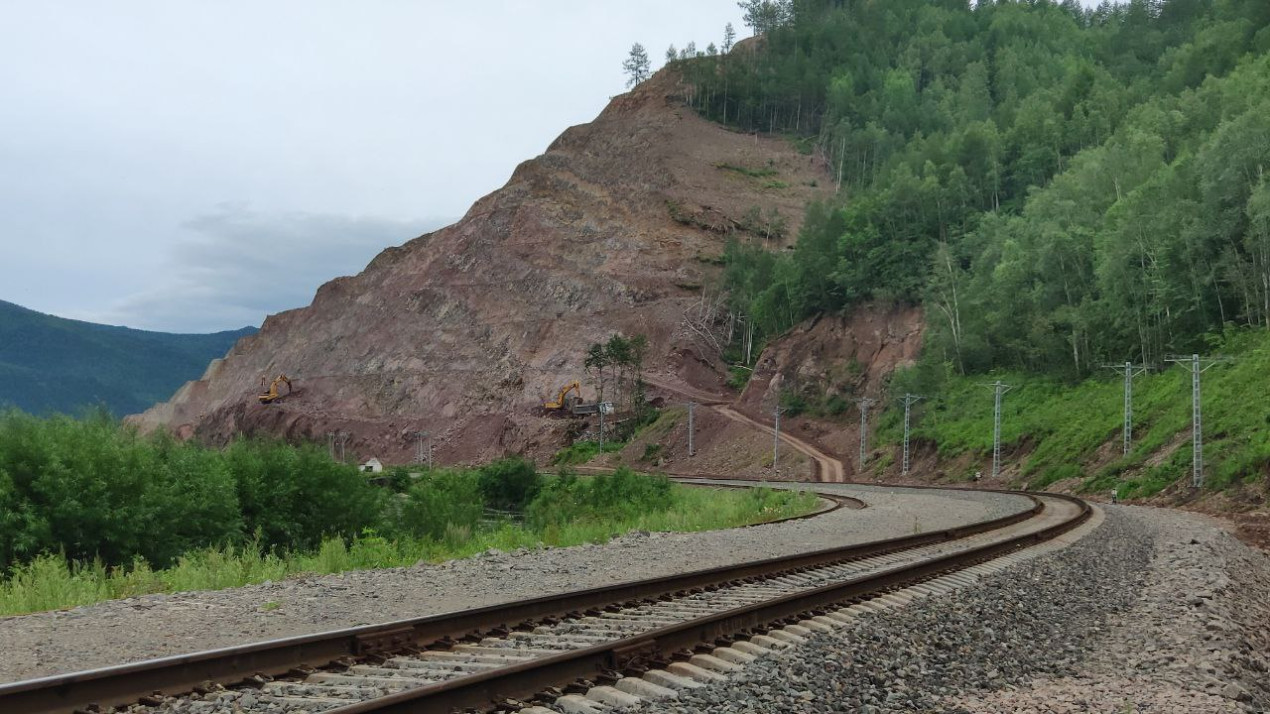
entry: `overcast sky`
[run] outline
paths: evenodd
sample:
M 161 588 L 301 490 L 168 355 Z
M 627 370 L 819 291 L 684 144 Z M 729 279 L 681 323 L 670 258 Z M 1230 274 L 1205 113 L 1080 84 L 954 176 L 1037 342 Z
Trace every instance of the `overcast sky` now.
M 61 316 L 167 331 L 210 331 L 259 324 L 266 314 L 308 304 L 318 285 L 334 276 L 357 273 L 379 250 L 458 219 L 477 198 L 502 186 L 517 163 L 540 154 L 565 127 L 591 120 L 625 85 L 621 65 L 634 41 L 645 44 L 657 68 L 668 44 L 719 42 L 727 21 L 746 36 L 735 0 L 496 0 L 472 4 L 431 0 L 224 0 L 0 1 L 0 298 Z
M 502 186 L 518 163 L 539 154 L 568 126 L 589 121 L 626 85 L 621 65 L 634 41 L 645 43 L 658 66 L 667 44 L 718 42 L 729 20 L 745 35 L 735 0 L 647 0 L 623 3 L 595 0 L 510 0 L 467 4 L 429 0 L 216 2 L 138 1 L 0 2 L 0 298 L 45 312 L 81 319 L 170 331 L 209 331 L 258 324 L 267 313 L 307 304 L 320 282 L 359 271 L 378 251 L 459 218 L 477 198 Z

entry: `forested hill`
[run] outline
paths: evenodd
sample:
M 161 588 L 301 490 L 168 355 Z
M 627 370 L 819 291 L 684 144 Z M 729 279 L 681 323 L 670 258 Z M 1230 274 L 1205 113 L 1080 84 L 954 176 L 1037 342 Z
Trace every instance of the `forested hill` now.
M 172 395 L 185 381 L 199 378 L 210 360 L 223 356 L 240 337 L 256 332 L 254 327 L 210 334 L 173 334 L 138 330 L 65 319 L 32 311 L 0 300 L 0 408 L 15 406 L 32 413 L 74 412 L 85 407 L 103 405 L 117 416 L 137 413 Z
M 1083 11 L 1077 2 L 961 0 L 754 0 L 743 4 L 763 38 L 753 49 L 680 62 L 695 88 L 691 101 L 705 116 L 744 129 L 788 134 L 826 162 L 841 190 L 831 205 L 812 207 L 794 251 L 776 255 L 741 243 L 730 247 L 727 275 L 733 298 L 771 336 L 809 315 L 841 310 L 868 298 L 924 302 L 928 308 L 927 359 L 969 373 L 1001 368 L 1041 371 L 1071 377 L 1086 375 L 1106 361 L 1161 361 L 1166 354 L 1199 350 L 1226 326 L 1270 326 L 1270 92 L 1270 3 L 1265 0 L 1140 0 Z

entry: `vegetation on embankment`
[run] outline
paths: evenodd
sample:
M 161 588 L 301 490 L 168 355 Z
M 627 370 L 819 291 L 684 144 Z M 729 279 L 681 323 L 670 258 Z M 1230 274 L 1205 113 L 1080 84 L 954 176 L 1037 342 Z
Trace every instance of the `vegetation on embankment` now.
M 145 437 L 105 417 L 39 419 L 12 411 L 0 416 L 0 595 L 0 615 L 67 607 L 140 594 L 230 587 L 306 573 L 333 573 L 362 568 L 405 566 L 467 556 L 492 548 L 507 549 L 601 542 L 631 530 L 690 531 L 739 526 L 804 513 L 814 508 L 815 497 L 783 491 L 694 489 L 626 470 L 589 478 L 539 475 L 531 462 L 511 458 L 477 469 L 391 470 L 373 483 L 353 466 L 332 462 L 322 448 L 243 440 L 219 451 L 161 436 Z
M 1005 457 L 1018 459 L 1017 483 L 1036 490 L 1072 478 L 1082 492 L 1107 492 L 1115 488 L 1123 498 L 1149 498 L 1174 485 L 1189 485 L 1191 476 L 1191 379 L 1189 369 L 1171 364 L 1138 376 L 1133 382 L 1133 439 L 1129 455 L 1122 457 L 1123 369 L 1110 369 L 1076 384 L 1037 374 L 999 372 L 979 377 L 961 377 L 949 366 L 929 360 L 895 375 L 888 390 L 892 398 L 910 392 L 927 396 L 912 409 L 912 435 L 919 449 L 933 443 L 942 462 L 951 463 L 968 454 L 966 473 L 948 473 L 952 479 L 967 479 L 992 458 L 993 390 L 983 386 L 999 379 L 1014 388 L 1003 397 L 1002 440 Z M 1270 467 L 1270 403 L 1260 397 L 1270 385 L 1270 334 L 1262 330 L 1242 330 L 1211 337 L 1210 353 L 1233 358 L 1202 374 L 1205 471 L 1204 492 L 1211 493 L 1263 482 Z M 879 417 L 875 443 L 898 454 L 902 437 L 903 408 L 892 403 Z M 874 467 L 895 470 L 898 456 Z
M 1230 324 L 1270 326 L 1270 79 L 1270 4 L 1262 0 L 1131 0 L 1087 9 L 1074 0 L 1029 2 L 767 0 L 747 3 L 747 21 L 765 37 L 742 51 L 677 61 L 692 89 L 685 98 L 705 116 L 742 129 L 791 135 L 821 160 L 841 189 L 835 199 L 809 210 L 793 251 L 770 252 L 760 244 L 739 239 L 727 252 L 726 284 L 735 310 L 757 329 L 759 344 L 811 316 L 850 309 L 870 299 L 922 302 L 928 309 L 927 349 L 968 375 L 999 369 L 1039 372 L 1070 380 L 1090 377 L 1106 361 L 1161 361 L 1167 353 L 1203 351 L 1204 335 Z

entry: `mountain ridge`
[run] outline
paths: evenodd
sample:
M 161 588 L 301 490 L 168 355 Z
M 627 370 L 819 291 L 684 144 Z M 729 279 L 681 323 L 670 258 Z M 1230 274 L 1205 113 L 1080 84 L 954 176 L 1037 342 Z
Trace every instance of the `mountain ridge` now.
M 59 317 L 0 300 L 0 405 L 13 406 L 34 413 L 77 411 L 87 407 L 103 406 L 118 416 L 139 412 L 170 394 L 181 383 L 200 373 L 211 358 L 222 355 L 241 338 L 257 331 L 253 326 L 207 334 L 150 331 Z

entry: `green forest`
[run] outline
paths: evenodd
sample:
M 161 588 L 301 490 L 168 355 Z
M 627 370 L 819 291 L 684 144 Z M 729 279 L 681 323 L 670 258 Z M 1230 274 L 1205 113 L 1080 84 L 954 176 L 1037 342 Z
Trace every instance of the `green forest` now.
M 78 413 L 88 408 L 101 407 L 120 417 L 141 412 L 170 397 L 184 382 L 200 378 L 211 360 L 223 357 L 240 338 L 255 333 L 256 327 L 208 334 L 177 334 L 148 331 L 72 320 L 40 313 L 0 300 L 0 408 L 16 407 L 33 414 L 55 413 Z
M 688 99 L 705 117 L 740 129 L 784 134 L 824 162 L 839 189 L 831 202 L 812 206 L 792 250 L 777 254 L 739 241 L 727 249 L 726 284 L 738 310 L 750 316 L 766 337 L 778 334 L 809 315 L 843 310 L 868 299 L 919 302 L 927 306 L 927 357 L 966 375 L 1001 369 L 1044 373 L 1069 380 L 1089 376 L 1104 362 L 1130 360 L 1158 365 L 1170 354 L 1205 350 L 1207 338 L 1236 326 L 1270 326 L 1270 184 L 1263 174 L 1270 152 L 1270 7 L 1264 0 L 1136 0 L 1086 11 L 1077 2 L 961 0 L 754 0 L 741 4 L 761 38 L 725 54 L 678 61 L 694 89 Z

